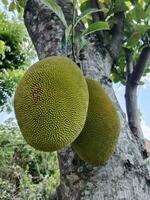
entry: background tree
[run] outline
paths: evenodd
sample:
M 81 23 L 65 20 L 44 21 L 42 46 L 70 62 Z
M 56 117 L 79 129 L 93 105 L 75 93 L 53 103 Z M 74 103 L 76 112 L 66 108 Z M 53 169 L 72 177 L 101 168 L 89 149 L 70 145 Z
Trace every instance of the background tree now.
M 8 15 L 4 12 L 0 12 L 0 111 L 7 107 L 7 110 L 10 110 L 10 105 L 12 95 L 16 87 L 16 85 L 23 75 L 24 74 L 24 70 L 31 64 L 31 60 L 35 58 L 35 53 L 33 49 L 33 46 L 29 39 L 28 35 L 21 20 L 15 19 L 10 19 L 13 17 L 8 17 Z
M 12 119 L 8 119 L 4 124 L 0 124 L 0 199 L 18 199 L 22 200 L 29 199 L 41 199 L 45 200 L 49 198 L 50 193 L 54 191 L 59 182 L 59 169 L 57 157 L 55 152 L 49 153 L 45 153 L 37 151 L 31 147 L 29 147 L 23 139 L 19 129 L 16 125 L 16 123 L 12 122 Z
M 23 139 L 19 129 L 13 119 L 10 118 L 3 124 L 0 123 L 0 199 L 48 199 L 50 192 L 54 191 L 59 182 L 59 174 L 58 161 L 55 153 L 45 153 L 36 151 L 32 148 L 29 148 Z M 0 112 L 7 111 L 12 111 L 12 104 L 13 94 L 19 81 L 23 76 L 25 71 L 31 64 L 36 58 L 36 54 L 25 27 L 21 16 L 21 12 L 17 13 L 15 8 L 14 12 L 16 13 L 7 12 L 7 9 L 3 9 L 0 13 Z

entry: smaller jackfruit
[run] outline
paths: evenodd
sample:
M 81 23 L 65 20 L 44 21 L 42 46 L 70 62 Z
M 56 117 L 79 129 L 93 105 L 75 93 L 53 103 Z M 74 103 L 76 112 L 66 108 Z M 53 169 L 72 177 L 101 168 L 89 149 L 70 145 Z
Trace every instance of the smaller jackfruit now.
M 90 164 L 98 165 L 102 164 L 109 159 L 112 154 L 113 154 L 118 138 L 120 130 L 120 124 L 118 115 L 116 109 L 114 105 L 99 83 L 93 80 L 91 80 L 87 78 L 86 80 L 88 85 L 89 95 L 89 105 L 87 117 L 85 125 L 82 131 L 78 137 L 72 144 L 73 148 L 80 158 Z
M 88 100 L 89 98 L 87 85 L 84 77 L 81 71 L 77 65 L 69 59 L 64 57 L 57 56 L 53 56 L 41 60 L 30 67 L 26 72 L 23 78 L 20 82 L 16 90 L 14 100 L 14 105 L 16 117 L 20 128 L 23 135 L 28 144 L 29 144 L 36 149 L 44 151 L 54 151 L 64 147 L 74 141 L 80 133 L 85 123 L 88 106 Z

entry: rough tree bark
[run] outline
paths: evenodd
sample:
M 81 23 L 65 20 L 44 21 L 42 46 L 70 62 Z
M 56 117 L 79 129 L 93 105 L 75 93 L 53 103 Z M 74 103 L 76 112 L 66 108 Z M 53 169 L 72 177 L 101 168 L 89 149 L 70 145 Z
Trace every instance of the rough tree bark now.
M 96 80 L 101 82 L 104 88 L 116 105 L 120 117 L 121 125 L 121 131 L 116 151 L 110 160 L 102 166 L 95 167 L 80 160 L 78 157 L 73 151 L 70 146 L 58 152 L 58 156 L 60 167 L 61 176 L 60 179 L 60 184 L 56 191 L 55 199 L 62 200 L 140 200 L 149 200 L 150 194 L 150 174 L 147 167 L 145 165 L 137 144 L 130 131 L 124 114 L 121 109 L 118 103 L 112 88 L 112 84 L 109 78 L 113 60 L 111 55 L 107 50 L 107 49 L 97 44 L 97 40 L 93 37 L 92 42 L 96 44 L 85 50 L 87 51 L 82 52 L 83 55 L 80 61 L 84 74 Z M 28 0 L 25 9 L 24 20 L 28 31 L 37 52 L 39 59 L 52 55 L 64 55 L 61 45 L 61 41 L 64 32 L 64 28 L 57 16 L 46 7 L 38 0 Z M 69 0 L 65 0 L 63 1 L 59 0 L 57 1 L 61 6 L 65 14 L 67 21 L 70 21 L 72 6 Z

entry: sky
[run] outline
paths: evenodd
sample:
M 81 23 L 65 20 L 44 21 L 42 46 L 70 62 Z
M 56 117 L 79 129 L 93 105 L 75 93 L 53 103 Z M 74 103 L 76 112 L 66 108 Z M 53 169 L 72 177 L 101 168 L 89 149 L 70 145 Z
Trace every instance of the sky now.
M 138 93 L 138 106 L 142 115 L 141 118 L 141 124 L 144 135 L 146 139 L 150 140 L 150 74 L 142 80 L 146 81 L 144 86 L 139 86 Z M 125 102 L 124 96 L 125 90 L 125 89 L 122 85 L 118 84 L 115 84 L 114 87 L 115 92 L 118 100 L 124 112 L 126 113 Z M 11 117 L 14 117 L 14 113 L 13 112 L 8 114 L 3 112 L 4 113 L 0 113 L 0 123 L 2 123 L 7 119 Z

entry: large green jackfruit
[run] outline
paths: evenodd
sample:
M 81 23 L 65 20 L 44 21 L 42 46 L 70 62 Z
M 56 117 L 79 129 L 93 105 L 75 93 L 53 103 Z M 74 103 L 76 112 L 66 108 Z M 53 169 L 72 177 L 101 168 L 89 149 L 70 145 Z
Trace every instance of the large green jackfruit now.
M 82 131 L 78 137 L 72 144 L 73 149 L 74 149 L 81 159 L 85 161 L 90 164 L 98 165 L 102 164 L 109 159 L 112 154 L 114 151 L 118 138 L 120 130 L 120 124 L 118 115 L 116 109 L 114 105 L 99 83 L 93 80 L 91 80 L 87 78 L 86 80 L 88 85 L 89 95 L 89 105 L 87 117 L 85 125 Z
M 75 140 L 81 131 L 84 125 L 88 108 L 88 99 L 89 101 L 88 88 L 85 79 L 80 69 L 74 62 L 67 58 L 59 56 L 54 56 L 45 58 L 31 66 L 26 72 L 23 78 L 20 82 L 16 90 L 14 101 L 14 105 L 16 117 L 21 131 L 27 143 L 36 149 L 44 151 L 52 151 L 57 150 L 64 147 Z

